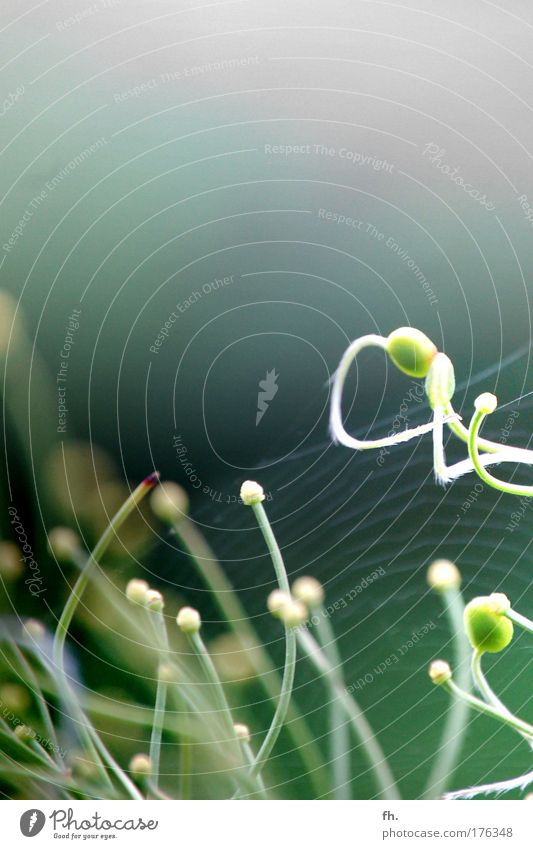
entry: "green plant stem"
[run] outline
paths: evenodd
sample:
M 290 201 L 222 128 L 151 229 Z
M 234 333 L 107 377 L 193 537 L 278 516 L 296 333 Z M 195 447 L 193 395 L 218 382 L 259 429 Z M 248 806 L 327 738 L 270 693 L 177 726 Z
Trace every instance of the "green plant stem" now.
M 179 798 L 183 800 L 188 800 L 191 796 L 191 778 L 193 758 L 192 746 L 190 742 L 182 739 L 180 745 L 180 752 L 181 756 L 180 761 L 180 791 Z
M 109 779 L 102 763 L 102 758 L 114 769 L 116 776 L 131 797 L 137 799 L 143 798 L 136 787 L 118 766 L 102 742 L 78 703 L 70 688 L 64 668 L 64 649 L 66 637 L 77 606 L 88 583 L 100 560 L 123 523 L 137 506 L 142 499 L 153 487 L 159 477 L 155 473 L 143 481 L 131 494 L 115 515 L 95 546 L 78 578 L 61 614 L 54 637 L 53 652 L 54 663 L 64 689 L 64 696 L 67 700 L 71 709 L 78 715 L 79 731 L 82 741 L 93 757 L 102 777 L 109 783 Z
M 199 660 L 206 678 L 211 686 L 215 702 L 232 750 L 237 762 L 237 769 L 235 778 L 238 786 L 237 793 L 246 793 L 251 789 L 253 793 L 257 788 L 255 782 L 248 779 L 247 770 L 242 768 L 245 764 L 242 750 L 234 728 L 234 724 L 230 708 L 221 682 L 215 667 L 199 631 L 187 635 L 190 644 Z
M 317 643 L 307 630 L 300 628 L 296 633 L 299 645 L 320 674 L 328 678 L 331 686 L 344 709 L 356 734 L 364 749 L 372 770 L 380 798 L 385 799 L 399 799 L 400 795 L 394 778 L 382 749 L 364 713 L 355 700 L 346 690 Z
M 506 452 L 511 452 L 516 454 L 516 463 L 525 462 L 531 464 L 533 463 L 533 451 L 515 446 L 506 446 L 480 437 L 478 440 L 478 445 L 481 450 L 490 453 L 500 453 L 504 447 Z M 445 405 L 445 413 L 448 418 L 447 424 L 451 431 L 462 441 L 468 445 L 469 439 L 469 430 L 462 423 L 456 413 L 450 401 Z
M 474 649 L 472 653 L 471 665 L 472 677 L 477 688 L 486 702 L 504 713 L 510 712 L 500 700 L 493 691 L 485 677 L 482 669 L 481 662 L 484 652 Z
M 463 700 L 454 696 L 451 701 L 439 748 L 436 754 L 424 793 L 424 798 L 429 799 L 440 798 L 447 788 L 457 766 L 465 737 L 468 719 L 468 707 Z M 464 604 L 460 588 L 452 588 L 442 593 L 446 613 L 449 621 L 454 643 L 455 664 L 459 686 L 466 691 L 470 691 L 470 645 L 465 633 L 463 624 Z
M 159 668 L 160 664 L 158 662 L 158 675 L 153 725 L 151 734 L 149 754 L 152 762 L 153 770 L 152 777 L 150 785 L 151 789 L 159 790 L 160 759 L 162 734 L 164 723 L 167 695 L 167 686 L 166 682 L 162 680 L 159 674 Z M 153 612 L 148 611 L 148 615 L 154 617 L 155 629 L 159 637 L 160 643 L 168 649 L 168 641 L 163 612 Z
M 351 780 L 350 757 L 350 738 L 348 725 L 345 712 L 330 684 L 329 679 L 325 679 L 331 694 L 331 700 L 329 706 L 329 727 L 330 757 L 332 768 L 333 795 L 336 800 L 345 800 L 351 798 L 350 788 Z M 341 660 L 333 630 L 329 618 L 324 610 L 320 610 L 317 614 L 318 621 L 316 625 L 319 641 L 326 657 L 337 674 L 341 677 Z
M 189 555 L 205 584 L 210 591 L 220 611 L 239 640 L 250 661 L 267 696 L 273 701 L 277 701 L 282 685 L 281 679 L 271 660 L 267 651 L 263 648 L 243 606 L 223 570 L 214 553 L 190 520 L 185 518 L 172 525 L 184 549 Z M 321 796 L 327 792 L 329 784 L 320 751 L 305 721 L 294 704 L 290 704 L 287 715 L 287 731 L 292 737 L 294 745 L 305 766 L 316 795 Z
M 63 657 L 65 640 L 76 608 L 93 572 L 99 564 L 100 560 L 120 528 L 124 522 L 144 497 L 153 487 L 157 480 L 154 476 L 150 476 L 137 486 L 115 515 L 95 546 L 78 578 L 61 614 L 56 630 L 54 642 L 54 659 L 60 669 L 64 669 Z
M 23 672 L 25 683 L 30 686 L 37 701 L 40 715 L 44 726 L 54 747 L 54 759 L 59 767 L 66 772 L 65 766 L 59 755 L 60 748 L 57 736 L 50 714 L 47 702 L 40 687 L 36 677 L 29 663 L 17 644 L 13 643 L 12 648 L 14 654 Z
M 526 497 L 533 497 L 533 486 L 520 485 L 500 480 L 487 471 L 480 461 L 479 449 L 482 445 L 482 441 L 478 438 L 480 428 L 487 414 L 480 410 L 476 410 L 471 420 L 468 432 L 468 447 L 469 455 L 475 470 L 480 478 L 488 485 L 504 493 Z
M 474 649 L 472 656 L 472 662 L 471 666 L 473 679 L 477 687 L 482 695 L 484 700 L 505 715 L 512 716 L 511 712 L 507 707 L 494 692 L 490 686 L 483 672 L 481 663 L 483 652 Z M 529 735 L 523 734 L 526 740 L 533 745 L 533 740 Z
M 296 637 L 293 629 L 289 628 L 285 625 L 285 634 L 286 646 L 284 670 L 279 698 L 271 725 L 251 767 L 251 774 L 255 776 L 260 774 L 274 747 L 286 718 L 291 698 L 295 675 L 296 657 Z M 262 503 L 253 505 L 253 511 L 266 544 L 274 567 L 279 587 L 284 592 L 290 596 L 289 582 L 281 553 Z
M 250 743 L 246 742 L 241 743 L 248 765 L 252 767 L 255 761 L 255 756 L 251 748 Z M 268 797 L 262 776 L 259 774 L 257 777 L 257 782 L 259 790 L 259 794 L 262 799 L 268 799 Z
M 517 717 L 509 712 L 503 713 L 497 708 L 483 701 L 458 687 L 452 679 L 441 684 L 447 691 L 464 700 L 474 709 L 489 716 L 510 727 L 529 738 L 533 738 L 533 726 Z

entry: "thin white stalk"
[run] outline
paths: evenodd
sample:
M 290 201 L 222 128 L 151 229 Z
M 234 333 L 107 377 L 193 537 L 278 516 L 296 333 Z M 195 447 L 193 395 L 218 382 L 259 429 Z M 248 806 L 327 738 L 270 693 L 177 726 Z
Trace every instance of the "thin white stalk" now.
M 510 608 L 505 614 L 511 621 L 530 633 L 533 633 L 533 621 L 522 615 Z
M 481 785 L 475 786 L 451 792 L 445 794 L 444 799 L 447 800 L 470 799 L 480 795 L 497 794 L 502 794 L 510 791 L 516 789 L 524 790 L 527 786 L 533 783 L 533 771 L 512 779 Z

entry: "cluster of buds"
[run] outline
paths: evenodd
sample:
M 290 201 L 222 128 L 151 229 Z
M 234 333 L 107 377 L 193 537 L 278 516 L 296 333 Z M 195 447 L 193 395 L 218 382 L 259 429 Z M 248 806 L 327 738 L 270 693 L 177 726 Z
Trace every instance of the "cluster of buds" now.
M 150 588 L 146 581 L 138 579 L 133 579 L 128 582 L 126 589 L 126 598 L 133 604 L 141 606 L 153 612 L 161 612 L 164 608 L 164 599 L 161 593 L 154 589 Z
M 270 593 L 267 599 L 267 608 L 273 616 L 281 620 L 286 627 L 291 628 L 295 628 L 304 624 L 308 618 L 308 610 L 303 602 L 279 589 L 276 589 Z

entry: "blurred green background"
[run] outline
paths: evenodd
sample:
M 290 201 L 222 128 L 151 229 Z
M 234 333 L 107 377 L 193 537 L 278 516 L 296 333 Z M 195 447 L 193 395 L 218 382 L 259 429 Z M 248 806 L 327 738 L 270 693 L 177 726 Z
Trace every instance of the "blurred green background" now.
M 425 667 L 437 655 L 450 656 L 449 635 L 440 607 L 425 586 L 425 569 L 434 556 L 456 559 L 463 573 L 466 597 L 501 589 L 525 615 L 531 615 L 530 515 L 506 531 L 517 504 L 510 496 L 475 491 L 472 475 L 444 491 L 432 482 L 430 440 L 395 448 L 380 466 L 377 454 L 359 455 L 330 444 L 327 432 L 328 381 L 349 341 L 367 332 L 386 334 L 404 324 L 422 328 L 454 361 L 458 383 L 455 405 L 468 421 L 476 393 L 493 390 L 504 405 L 530 390 L 531 225 L 527 205 L 532 197 L 530 7 L 515 0 L 504 11 L 488 5 L 355 2 L 219 2 L 206 7 L 167 2 L 49 2 L 30 9 L 8 0 L 0 13 L 5 101 L 1 120 L 1 287 L 13 296 L 24 323 L 9 340 L 8 306 L 1 317 L 6 411 L 3 500 L 21 504 L 42 552 L 45 528 L 65 517 L 49 496 L 49 453 L 79 438 L 110 453 L 123 480 L 137 481 L 154 468 L 189 489 L 192 515 L 219 556 L 277 662 L 282 663 L 282 637 L 265 613 L 265 596 L 274 586 L 272 569 L 250 515 L 233 500 L 243 478 L 258 478 L 271 496 L 268 507 L 291 576 L 310 573 L 325 583 L 329 604 L 340 600 L 379 566 L 386 573 L 331 616 L 345 661 L 347 683 L 372 678 L 357 694 L 370 715 L 407 799 L 420 795 L 441 726 L 447 698 L 429 686 Z M 349 381 L 349 428 L 361 434 L 388 430 L 413 382 L 389 370 L 378 352 L 364 356 Z M 473 719 L 455 786 L 509 777 L 529 768 L 528 748 L 486 719 Z M 213 635 L 221 631 L 216 612 L 172 538 L 151 527 L 141 567 L 201 608 Z M 489 670 L 495 689 L 526 718 L 532 719 L 529 640 L 521 637 Z M 296 699 L 320 740 L 325 733 L 323 689 L 300 663 Z M 516 409 L 510 442 L 526 445 L 533 425 L 529 398 L 491 417 L 493 439 Z M 259 383 L 274 368 L 279 389 L 257 425 Z M 69 352 L 66 382 L 56 382 L 72 310 L 81 310 Z M 375 670 L 429 622 L 436 625 L 383 674 Z M 408 425 L 425 422 L 429 410 L 410 396 Z M 309 786 L 296 776 L 282 794 L 306 795 Z M 65 428 L 59 432 L 58 386 L 66 390 Z M 21 595 L 23 612 L 43 616 L 42 604 Z M 363 774 L 354 790 L 363 799 L 374 792 Z M 269 718 L 257 707 L 257 724 L 264 728 Z M 178 436 L 190 466 L 175 451 Z M 453 444 L 449 455 L 463 457 L 463 447 Z M 8 535 L 8 515 L 3 508 L 1 526 Z

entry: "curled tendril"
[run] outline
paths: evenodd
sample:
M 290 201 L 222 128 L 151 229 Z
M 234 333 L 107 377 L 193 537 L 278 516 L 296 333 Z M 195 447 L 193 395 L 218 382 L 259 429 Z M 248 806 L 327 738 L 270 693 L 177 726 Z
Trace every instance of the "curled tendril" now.
M 511 446 L 505 446 L 480 437 L 479 432 L 484 419 L 492 410 L 477 409 L 468 428 L 463 425 L 451 402 L 455 386 L 453 366 L 447 355 L 439 352 L 425 335 L 413 328 L 400 328 L 386 337 L 375 334 L 364 335 L 353 341 L 343 355 L 333 378 L 329 426 L 333 441 L 355 450 L 379 449 L 394 446 L 431 432 L 433 437 L 433 464 L 436 483 L 445 485 L 474 470 L 485 483 L 501 491 L 522 496 L 533 496 L 533 486 L 521 486 L 505 482 L 487 472 L 486 467 L 503 463 L 533 465 L 533 450 Z M 371 347 L 382 349 L 400 370 L 412 376 L 426 376 L 425 390 L 434 418 L 429 423 L 378 439 L 358 439 L 347 432 L 342 420 L 342 397 L 346 378 L 352 365 L 361 351 Z M 450 466 L 447 465 L 444 444 L 444 424 L 458 439 L 467 444 L 469 457 Z M 480 397 L 486 399 L 490 396 L 486 393 Z
M 486 470 L 483 456 L 479 454 L 479 431 L 486 417 L 495 411 L 497 404 L 497 398 L 489 393 L 485 393 L 477 397 L 475 404 L 475 412 L 471 420 L 468 432 L 468 449 L 470 459 L 475 470 L 481 479 L 489 486 L 506 493 L 526 497 L 533 497 L 533 486 L 519 485 L 504 481 L 496 477 Z M 492 462 L 516 462 L 514 452 L 509 450 L 502 450 L 497 454 L 492 455 Z
M 360 337 L 352 342 L 344 354 L 334 375 L 330 412 L 330 432 L 334 441 L 356 450 L 364 450 L 384 448 L 405 442 L 430 432 L 438 425 L 433 421 L 418 427 L 406 430 L 396 434 L 379 439 L 369 440 L 360 440 L 348 434 L 344 427 L 342 416 L 342 397 L 345 381 L 350 368 L 358 355 L 364 348 L 375 347 L 387 351 L 388 338 L 373 334 Z M 453 417 L 457 417 L 454 412 Z

